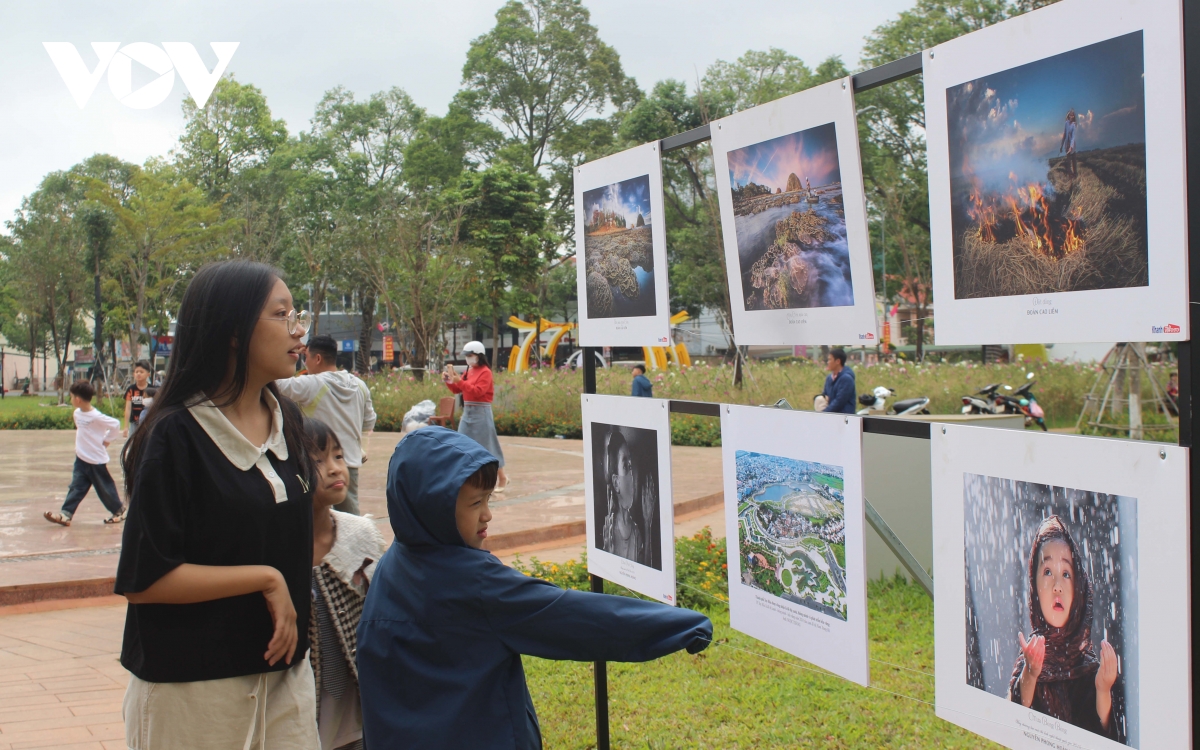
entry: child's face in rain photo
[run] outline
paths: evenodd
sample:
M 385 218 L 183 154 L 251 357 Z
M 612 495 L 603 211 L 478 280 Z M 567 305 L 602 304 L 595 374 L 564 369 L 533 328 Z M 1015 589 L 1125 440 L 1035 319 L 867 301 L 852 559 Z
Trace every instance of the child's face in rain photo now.
M 1037 586 L 1038 598 L 1044 618 L 1049 625 L 1056 628 L 1065 626 L 1069 618 L 1074 592 L 1074 568 L 1072 556 L 1068 544 L 1060 540 L 1050 540 L 1043 544 L 1040 551 Z
M 613 469 L 612 484 L 617 493 L 620 507 L 622 511 L 628 511 L 632 505 L 634 493 L 634 469 L 631 455 L 627 446 L 622 446 L 618 453 L 617 465 Z

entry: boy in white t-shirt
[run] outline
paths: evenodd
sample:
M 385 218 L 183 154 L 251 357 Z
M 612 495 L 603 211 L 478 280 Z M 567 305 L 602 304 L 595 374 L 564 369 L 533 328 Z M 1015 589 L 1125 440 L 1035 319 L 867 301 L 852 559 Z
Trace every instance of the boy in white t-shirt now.
M 61 511 L 46 511 L 44 517 L 49 521 L 65 526 L 70 526 L 73 515 L 89 489 L 94 487 L 101 501 L 112 515 L 103 522 L 107 524 L 118 524 L 125 519 L 125 508 L 121 501 L 115 484 L 107 468 L 109 457 L 106 447 L 120 434 L 120 422 L 94 408 L 91 403 L 94 393 L 94 387 L 87 381 L 77 381 L 70 386 L 71 400 L 76 409 L 73 415 L 76 426 L 76 456 L 71 483 Z

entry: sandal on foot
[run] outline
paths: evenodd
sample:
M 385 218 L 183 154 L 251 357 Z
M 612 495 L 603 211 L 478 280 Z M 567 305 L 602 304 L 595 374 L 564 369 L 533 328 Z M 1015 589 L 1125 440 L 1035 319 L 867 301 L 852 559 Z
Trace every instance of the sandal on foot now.
M 71 524 L 71 519 L 58 512 L 52 511 L 46 511 L 44 514 L 44 518 L 49 521 L 63 526 L 68 528 Z
M 121 511 L 104 520 L 104 524 L 117 524 L 123 522 L 126 517 L 127 508 L 123 508 Z

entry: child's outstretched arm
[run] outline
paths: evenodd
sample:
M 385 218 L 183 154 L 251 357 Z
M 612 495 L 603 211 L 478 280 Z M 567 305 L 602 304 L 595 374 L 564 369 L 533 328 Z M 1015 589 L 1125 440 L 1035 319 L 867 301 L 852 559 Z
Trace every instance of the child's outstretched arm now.
M 710 619 L 697 612 L 632 598 L 566 590 L 539 579 L 529 577 L 500 564 L 488 567 L 483 584 L 485 610 L 489 623 L 509 649 L 517 653 L 559 660 L 639 662 L 651 660 L 685 649 L 690 653 L 702 651 L 711 641 L 713 629 Z

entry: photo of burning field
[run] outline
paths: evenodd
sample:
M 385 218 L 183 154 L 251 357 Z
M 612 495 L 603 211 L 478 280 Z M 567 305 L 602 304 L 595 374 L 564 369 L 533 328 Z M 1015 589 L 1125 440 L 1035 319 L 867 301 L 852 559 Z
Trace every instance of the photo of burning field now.
M 586 269 L 587 314 L 591 318 L 655 316 L 654 256 L 651 224 L 650 185 L 649 174 L 583 192 L 583 203 L 585 227 L 584 254 Z
M 854 300 L 835 124 L 829 123 L 727 152 L 737 248 L 746 310 L 761 310 L 853 306 Z
M 1140 30 L 947 88 L 955 298 L 962 299 L 1148 286 L 1149 282 L 1147 230 L 1146 156 L 1143 36 Z

